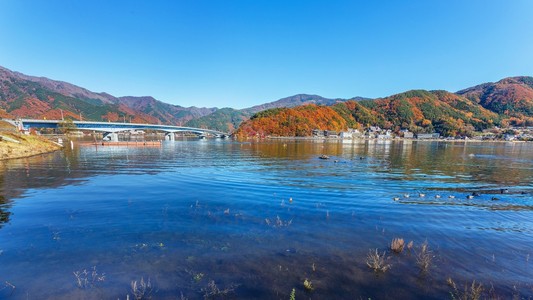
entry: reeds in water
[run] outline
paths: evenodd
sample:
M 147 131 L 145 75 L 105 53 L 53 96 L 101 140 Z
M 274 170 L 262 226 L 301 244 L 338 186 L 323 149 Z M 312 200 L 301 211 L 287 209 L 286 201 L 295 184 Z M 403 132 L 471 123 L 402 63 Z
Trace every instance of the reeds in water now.
M 403 238 L 394 238 L 391 243 L 390 245 L 390 249 L 394 252 L 396 253 L 400 253 L 404 250 L 405 242 Z
M 385 259 L 386 254 L 385 252 L 381 253 L 379 253 L 378 249 L 374 249 L 374 250 L 371 249 L 368 254 L 367 256 L 366 263 L 369 268 L 373 269 L 375 273 L 381 272 L 385 272 L 391 267 L 390 264 L 386 264 Z

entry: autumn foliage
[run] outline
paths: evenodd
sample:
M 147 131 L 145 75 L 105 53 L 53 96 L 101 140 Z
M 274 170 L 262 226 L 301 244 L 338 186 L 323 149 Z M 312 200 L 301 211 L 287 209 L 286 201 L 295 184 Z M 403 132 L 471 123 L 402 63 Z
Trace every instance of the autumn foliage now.
M 248 121 L 242 124 L 236 134 L 240 136 L 256 137 L 275 136 L 311 136 L 313 129 L 341 131 L 351 128 L 363 129 L 375 125 L 398 132 L 402 129 L 407 129 L 416 133 L 425 133 L 438 132 L 446 136 L 469 135 L 473 132 L 491 127 L 499 121 L 498 115 L 461 96 L 443 91 L 431 91 L 415 90 L 375 100 L 353 101 L 342 102 L 330 107 L 311 105 L 306 105 L 293 108 L 280 108 L 267 110 L 257 114 Z
M 310 104 L 291 108 L 277 108 L 264 111 L 256 114 L 249 120 L 244 122 L 235 133 L 237 136 L 254 137 L 279 136 L 288 136 L 292 137 L 301 136 L 311 136 L 314 129 L 326 130 L 330 130 L 339 132 L 347 129 L 347 121 L 340 116 L 335 110 L 329 107 Z

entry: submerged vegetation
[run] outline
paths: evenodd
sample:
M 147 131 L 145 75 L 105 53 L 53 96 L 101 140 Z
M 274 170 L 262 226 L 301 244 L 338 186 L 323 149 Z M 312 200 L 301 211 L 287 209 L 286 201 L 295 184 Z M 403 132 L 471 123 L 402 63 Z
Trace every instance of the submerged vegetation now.
M 381 253 L 376 249 L 372 249 L 374 250 L 370 250 L 368 254 L 367 253 L 366 265 L 370 268 L 376 273 L 381 272 L 386 272 L 389 268 L 390 270 L 391 265 L 386 263 L 385 260 L 386 254 L 385 252 Z
M 394 238 L 391 243 L 390 247 L 393 252 L 397 253 L 401 253 L 404 249 L 404 242 L 403 238 Z
M 421 246 L 416 258 L 417 260 L 417 264 L 420 269 L 421 273 L 427 273 L 431 265 L 433 259 L 433 255 L 432 251 L 429 250 L 429 246 L 427 241 L 425 241 Z
M 53 265 L 67 251 L 74 253 L 89 243 L 84 256 L 66 256 L 66 265 L 85 258 L 84 266 L 99 266 L 74 272 L 71 266 L 58 266 L 54 271 L 58 279 L 50 281 L 55 291 L 47 291 L 43 298 L 86 299 L 100 298 L 159 299 L 283 299 L 389 299 L 395 297 L 403 299 L 478 299 L 489 298 L 491 284 L 507 300 L 512 292 L 527 298 L 533 293 L 532 286 L 519 278 L 530 273 L 528 266 L 530 252 L 526 245 L 517 245 L 513 253 L 507 254 L 508 241 L 497 238 L 522 236 L 530 228 L 512 222 L 507 229 L 500 222 L 499 214 L 490 208 L 519 202 L 523 208 L 517 215 L 529 216 L 531 205 L 527 188 L 495 185 L 478 191 L 476 184 L 455 186 L 457 182 L 470 182 L 477 172 L 489 174 L 486 168 L 458 170 L 456 166 L 473 165 L 476 157 L 467 156 L 472 148 L 446 147 L 439 143 L 423 143 L 416 145 L 397 143 L 367 149 L 365 144 L 346 156 L 336 143 L 239 143 L 215 144 L 242 151 L 236 155 L 262 156 L 260 162 L 250 169 L 248 160 L 241 165 L 247 172 L 237 173 L 229 150 L 216 157 L 229 158 L 216 164 L 236 172 L 215 183 L 220 174 L 229 174 L 212 168 L 203 173 L 197 159 L 191 167 L 198 172 L 191 181 L 181 162 L 179 172 L 169 172 L 148 183 L 131 176 L 128 167 L 139 171 L 133 151 L 122 164 L 119 152 L 113 152 L 115 162 L 95 163 L 86 151 L 79 161 L 69 155 L 69 148 L 56 157 L 68 157 L 69 178 L 73 178 L 80 161 L 97 169 L 121 167 L 117 172 L 132 180 L 115 187 L 105 183 L 106 190 L 97 197 L 90 196 L 72 201 L 68 189 L 46 189 L 46 197 L 68 203 L 68 207 L 48 205 L 56 211 L 52 220 L 38 219 L 39 224 L 50 224 L 42 235 L 48 246 L 60 251 L 42 254 L 29 247 L 30 237 L 18 237 L 24 243 L 18 251 L 15 243 L 6 239 L 0 251 L 0 261 L 10 270 L 0 273 L 0 298 L 26 299 L 38 295 L 40 285 L 21 281 L 23 271 L 14 279 L 10 273 L 19 266 L 13 259 L 44 258 L 35 269 L 39 280 L 48 280 L 48 257 Z M 434 221 L 456 230 L 457 214 L 446 214 L 446 218 L 438 219 L 440 212 L 461 212 L 462 208 L 472 215 L 491 215 L 498 228 L 470 229 L 494 246 L 496 241 L 507 247 L 479 248 L 473 253 L 465 249 L 476 241 L 448 236 L 448 230 L 433 231 Z M 457 161 L 438 161 L 431 155 L 418 155 L 430 144 L 452 156 L 465 155 Z M 381 171 L 379 181 L 384 187 L 379 189 L 364 179 L 375 170 Z M 309 152 L 287 168 L 296 147 L 305 147 Z M 530 164 L 526 161 L 515 178 L 529 179 Z M 410 182 L 384 179 L 398 179 L 398 172 L 405 164 Z M 48 164 L 37 172 L 31 168 L 29 174 L 41 179 L 49 171 Z M 89 181 L 75 188 L 98 190 L 95 182 Z M 10 233 L 17 223 L 8 221 L 0 234 Z M 264 179 L 267 168 L 274 167 L 276 178 Z M 11 183 L 27 174 L 21 168 L 20 175 L 7 177 Z M 406 186 L 418 177 L 427 185 Z M 142 150 L 142 164 L 149 162 L 149 151 Z M 300 170 L 309 170 L 306 177 L 292 178 Z M 332 156 L 330 160 L 318 160 L 321 152 Z M 498 177 L 491 181 L 508 177 L 506 172 L 498 170 Z M 187 143 L 190 153 L 197 153 L 194 143 Z M 111 209 L 109 214 L 94 214 L 95 210 Z M 95 230 L 87 230 L 83 224 L 98 224 Z M 529 157 L 530 152 L 518 151 L 521 159 Z M 450 275 L 456 282 L 454 287 L 445 281 Z M 92 279 L 104 276 L 99 269 L 105 270 L 105 282 Z M 527 144 L 518 144 L 512 149 L 526 149 Z M 101 230 L 108 224 L 114 225 L 111 231 Z M 462 181 L 448 174 L 467 176 Z M 256 175 L 252 183 L 246 182 L 250 174 Z M 385 152 L 399 155 L 382 158 Z M 138 185 L 148 187 L 149 191 L 137 189 Z M 164 160 L 165 168 L 175 162 Z M 150 176 L 161 176 L 155 171 L 150 170 Z M 36 187 L 32 193 L 36 195 L 42 190 Z M 500 200 L 496 202 L 490 199 L 496 194 Z M 56 282 L 68 284 L 58 288 Z M 390 177 L 383 169 L 392 170 Z M 471 200 L 464 196 L 476 194 Z M 3 281 L 17 286 L 16 290 Z M 66 168 L 57 171 L 66 174 Z M 390 200 L 396 194 L 398 201 Z

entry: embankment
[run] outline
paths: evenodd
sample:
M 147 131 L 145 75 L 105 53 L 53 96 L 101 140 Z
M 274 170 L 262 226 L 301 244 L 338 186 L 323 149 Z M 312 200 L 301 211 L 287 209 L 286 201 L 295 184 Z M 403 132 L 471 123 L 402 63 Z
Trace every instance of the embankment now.
M 27 157 L 52 152 L 61 149 L 61 146 L 46 139 L 40 136 L 26 135 L 8 131 L 0 131 L 0 160 Z

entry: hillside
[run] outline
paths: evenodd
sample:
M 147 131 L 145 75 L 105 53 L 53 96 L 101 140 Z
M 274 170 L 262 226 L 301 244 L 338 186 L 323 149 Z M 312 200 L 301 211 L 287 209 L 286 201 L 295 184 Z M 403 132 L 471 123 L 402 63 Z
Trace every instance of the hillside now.
M 39 136 L 19 134 L 12 125 L 4 121 L 0 121 L 0 160 L 25 157 L 51 152 L 61 149 L 61 146 L 54 143 Z
M 255 106 L 241 110 L 245 113 L 251 115 L 261 111 L 273 108 L 278 108 L 285 107 L 289 108 L 306 104 L 312 104 L 330 106 L 335 104 L 339 102 L 343 102 L 348 99 L 329 99 L 316 95 L 300 94 L 292 96 L 283 98 L 276 101 Z M 356 97 L 349 100 L 369 100 L 368 98 Z
M 162 102 L 150 97 L 124 97 L 118 98 L 105 93 L 95 93 L 83 88 L 65 82 L 52 80 L 42 77 L 29 76 L 0 67 L 0 117 L 11 118 L 15 117 L 32 118 L 60 119 L 62 115 L 66 118 L 100 121 L 127 121 L 143 123 L 159 123 L 179 125 L 196 118 L 212 113 L 217 108 L 199 108 L 193 107 L 187 108 Z
M 342 131 L 347 129 L 347 121 L 338 114 L 333 108 L 326 106 L 318 106 L 314 104 L 308 104 L 291 108 L 276 108 L 263 111 L 256 114 L 249 120 L 243 123 L 234 134 L 241 137 L 254 136 L 264 137 L 269 136 L 310 136 L 315 129 Z
M 208 115 L 195 119 L 188 121 L 185 125 L 190 127 L 203 128 L 208 128 L 218 130 L 224 132 L 234 132 L 239 126 L 242 122 L 250 118 L 250 114 L 249 114 L 242 110 L 237 110 L 230 108 L 222 108 Z
M 395 129 L 406 128 L 416 132 L 429 132 L 435 130 L 444 134 L 456 135 L 497 125 L 533 126 L 533 77 L 512 77 L 503 79 L 495 83 L 486 83 L 462 90 L 454 94 L 444 91 L 411 91 L 374 100 L 358 97 L 347 99 L 330 99 L 316 95 L 300 94 L 244 109 L 183 107 L 166 103 L 149 96 L 141 97 L 126 96 L 116 97 L 106 93 L 96 93 L 69 83 L 46 78 L 29 76 L 0 67 L 0 118 L 16 118 L 60 119 L 62 117 L 78 120 L 113 121 L 122 121 L 143 123 L 181 125 L 213 129 L 228 132 L 232 132 L 244 121 L 262 111 L 280 108 L 295 108 L 305 105 L 330 106 L 336 113 L 345 120 L 348 127 L 358 127 L 377 124 L 383 127 Z M 294 135 L 303 134 L 304 130 L 294 128 L 287 132 Z
M 43 77 L 30 76 L 0 67 L 0 118 L 12 118 L 19 117 L 26 118 L 51 119 L 70 118 L 76 120 L 111 121 L 122 121 L 143 123 L 181 125 L 209 128 L 224 131 L 232 131 L 243 121 L 247 119 L 255 113 L 268 108 L 291 107 L 311 103 L 322 105 L 330 105 L 347 100 L 344 99 L 330 99 L 315 95 L 302 94 L 284 98 L 271 102 L 240 110 L 209 108 L 187 107 L 165 103 L 149 96 L 139 97 L 130 96 L 116 97 L 106 93 L 96 93 L 75 85 L 66 82 L 53 80 Z M 356 97 L 352 99 L 362 100 L 367 98 Z
M 142 97 L 136 97 L 129 96 L 125 97 L 120 97 L 119 101 L 128 107 L 134 110 L 156 118 L 159 121 L 164 124 L 169 124 L 182 125 L 188 121 L 197 118 L 209 115 L 217 110 L 217 108 L 205 108 L 189 107 L 187 108 L 175 105 L 168 104 L 157 100 L 150 96 Z
M 310 136 L 313 129 L 341 131 L 350 128 L 360 128 L 372 125 L 378 125 L 383 128 L 398 131 L 402 129 L 408 129 L 414 132 L 432 132 L 436 131 L 447 136 L 468 135 L 477 130 L 488 128 L 499 122 L 499 116 L 464 97 L 444 91 L 431 91 L 415 90 L 375 100 L 350 101 L 338 103 L 331 107 L 308 105 L 301 106 L 290 109 L 273 109 L 261 112 L 255 115 L 248 121 L 242 124 L 237 133 L 242 136 L 264 136 L 273 135 L 296 136 Z
M 311 104 L 329 106 L 347 101 L 347 99 L 329 99 L 317 95 L 300 94 L 288 97 L 287 97 L 271 102 L 239 110 L 229 109 L 222 109 L 206 116 L 195 119 L 186 123 L 187 126 L 211 128 L 226 132 L 233 132 L 243 121 L 247 120 L 256 113 L 264 110 L 276 108 L 289 108 L 307 104 Z M 354 101 L 369 100 L 369 98 L 357 97 L 349 99 Z
M 523 77 L 511 77 L 503 79 L 495 83 L 486 83 L 462 90 L 457 92 L 458 95 L 461 95 L 484 107 L 501 115 L 504 120 L 512 125 L 518 125 L 533 124 L 533 77 Z

